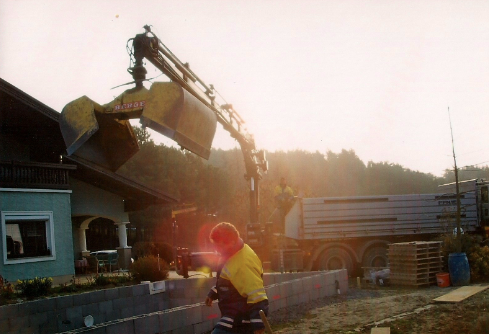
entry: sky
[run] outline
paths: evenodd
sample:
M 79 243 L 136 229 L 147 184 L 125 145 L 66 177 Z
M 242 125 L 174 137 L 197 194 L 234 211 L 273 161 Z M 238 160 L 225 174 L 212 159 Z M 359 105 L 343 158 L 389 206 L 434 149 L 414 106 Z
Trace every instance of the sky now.
M 4 0 L 0 2 L 0 77 L 59 112 L 67 103 L 84 95 L 101 104 L 108 103 L 130 86 L 111 88 L 133 80 L 126 70 L 130 65 L 126 47 L 127 40 L 144 31 L 143 26 L 148 24 L 167 47 L 205 82 L 213 85 L 246 122 L 248 131 L 254 135 L 257 147 L 270 151 L 302 150 L 321 153 L 353 150 L 365 164 L 371 161 L 398 164 L 410 169 L 439 176 L 454 165 L 450 125 L 451 121 L 458 167 L 489 164 L 488 130 L 489 111 L 489 1 L 470 1 L 306 0 L 267 0 L 133 1 L 117 0 L 95 1 Z M 213 142 L 213 148 L 229 149 L 240 146 L 220 127 Z M 158 70 L 148 65 L 148 78 L 157 77 L 154 81 L 169 81 Z M 153 138 L 157 143 L 174 144 L 169 139 L 153 134 Z

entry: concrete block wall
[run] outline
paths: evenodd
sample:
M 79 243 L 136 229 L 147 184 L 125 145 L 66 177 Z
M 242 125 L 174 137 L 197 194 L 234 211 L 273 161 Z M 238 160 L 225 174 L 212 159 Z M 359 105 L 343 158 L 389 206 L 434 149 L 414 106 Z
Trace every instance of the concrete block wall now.
M 123 334 L 148 333 L 169 334 L 204 333 L 210 331 L 220 319 L 220 312 L 215 302 L 211 308 L 202 304 L 209 290 L 215 283 L 215 278 L 191 278 L 165 281 L 160 293 L 152 293 L 150 284 L 142 284 L 133 286 L 97 291 L 75 295 L 52 298 L 0 307 L 0 333 L 10 334 L 29 333 L 70 333 Z M 336 271 L 275 274 L 265 274 L 264 280 L 270 304 L 270 312 L 286 307 L 308 302 L 315 299 L 337 294 L 335 281 L 338 281 L 341 293 L 347 293 L 348 282 L 346 270 Z M 88 315 L 94 316 L 94 326 L 87 328 L 83 326 L 83 318 Z

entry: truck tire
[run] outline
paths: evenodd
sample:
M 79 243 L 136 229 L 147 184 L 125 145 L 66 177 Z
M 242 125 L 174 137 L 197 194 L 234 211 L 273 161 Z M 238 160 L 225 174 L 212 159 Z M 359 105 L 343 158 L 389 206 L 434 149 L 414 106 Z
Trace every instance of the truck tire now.
M 378 246 L 370 248 L 365 252 L 365 253 L 363 257 L 363 262 L 362 260 L 363 267 L 388 267 L 388 263 L 387 248 L 386 248 Z
M 340 248 L 335 247 L 333 248 L 329 248 L 322 252 L 319 258 L 318 263 L 317 270 L 328 270 L 347 269 L 348 273 L 351 273 L 353 269 L 353 262 L 351 257 L 349 253 L 345 250 Z

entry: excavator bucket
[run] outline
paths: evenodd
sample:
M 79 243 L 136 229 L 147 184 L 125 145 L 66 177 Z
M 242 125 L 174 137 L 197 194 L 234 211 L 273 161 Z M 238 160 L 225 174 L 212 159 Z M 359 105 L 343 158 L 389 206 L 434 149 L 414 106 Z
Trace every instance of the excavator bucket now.
M 60 122 L 60 127 L 67 149 L 68 155 L 75 155 L 95 163 L 114 172 L 139 150 L 138 143 L 128 119 L 140 117 L 141 124 L 154 130 L 172 139 L 184 148 L 208 160 L 217 124 L 217 117 L 211 109 L 176 83 L 168 82 L 157 82 L 152 84 L 150 91 L 143 87 L 138 87 L 127 90 L 111 102 L 102 106 L 84 96 L 66 105 L 61 113 Z
M 85 96 L 84 96 L 68 104 L 64 107 L 59 121 L 61 130 L 67 149 L 68 155 L 76 154 L 75 155 L 104 167 L 112 171 L 115 171 L 140 149 L 131 126 L 127 120 L 117 120 L 111 115 L 105 113 L 105 108 L 96 103 Z
M 142 125 L 150 128 L 172 139 L 184 148 L 206 159 L 209 158 L 211 148 L 217 125 L 217 117 L 215 113 L 202 102 L 177 84 L 172 82 L 156 82 L 151 85 L 140 121 Z

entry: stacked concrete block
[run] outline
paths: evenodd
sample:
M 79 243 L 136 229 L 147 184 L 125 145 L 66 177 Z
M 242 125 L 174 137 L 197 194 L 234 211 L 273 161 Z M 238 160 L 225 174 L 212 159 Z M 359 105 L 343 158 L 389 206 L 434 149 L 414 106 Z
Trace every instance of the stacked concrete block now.
M 27 333 L 76 333 L 109 334 L 121 333 L 134 334 L 138 333 L 185 334 L 204 333 L 210 331 L 220 319 L 220 312 L 216 302 L 211 307 L 205 306 L 203 302 L 209 290 L 215 283 L 216 278 L 192 278 L 188 279 L 164 281 L 159 284 L 159 291 L 155 291 L 150 283 L 127 287 L 97 291 L 82 294 L 52 298 L 0 307 L 0 333 L 12 334 Z M 270 305 L 269 312 L 309 302 L 315 299 L 338 294 L 338 289 L 343 293 L 347 293 L 348 285 L 346 270 L 335 271 L 276 274 L 265 275 L 264 280 Z M 90 314 L 94 319 L 94 326 L 88 328 L 84 327 L 83 318 Z

